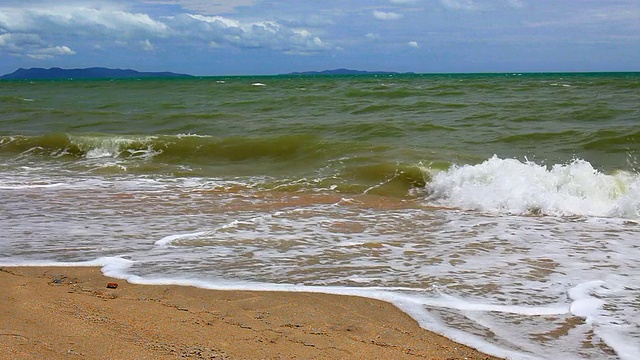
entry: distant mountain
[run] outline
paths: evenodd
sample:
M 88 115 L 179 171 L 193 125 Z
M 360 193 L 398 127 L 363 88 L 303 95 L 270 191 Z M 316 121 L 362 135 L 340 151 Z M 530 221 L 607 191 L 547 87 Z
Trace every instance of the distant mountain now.
M 317 71 L 295 72 L 287 74 L 290 75 L 389 75 L 400 74 L 396 72 L 372 71 L 367 71 L 353 70 L 341 68 L 340 69 Z
M 113 69 L 98 67 L 79 69 L 63 69 L 55 67 L 49 69 L 39 68 L 35 68 L 25 69 L 21 68 L 12 73 L 1 76 L 0 79 L 87 79 L 110 78 L 128 78 L 171 77 L 191 77 L 191 75 L 173 73 L 171 72 L 140 72 L 128 69 Z

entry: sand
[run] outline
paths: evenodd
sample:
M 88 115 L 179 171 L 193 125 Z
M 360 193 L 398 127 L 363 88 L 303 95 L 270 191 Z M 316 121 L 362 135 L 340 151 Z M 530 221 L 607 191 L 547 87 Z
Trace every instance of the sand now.
M 24 267 L 3 267 L 0 273 L 0 359 L 174 359 L 179 358 L 202 359 L 497 359 L 423 329 L 412 319 L 391 304 L 366 298 L 311 293 L 220 291 L 178 286 L 151 286 L 130 284 L 122 280 L 104 277 L 98 268 Z M 106 288 L 109 282 L 118 283 L 115 289 Z

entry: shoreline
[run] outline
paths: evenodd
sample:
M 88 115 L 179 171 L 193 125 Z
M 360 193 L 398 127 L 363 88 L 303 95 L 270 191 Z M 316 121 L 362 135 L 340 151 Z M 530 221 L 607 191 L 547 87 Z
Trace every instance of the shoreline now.
M 171 359 L 185 357 L 196 359 L 289 359 L 293 358 L 350 359 L 498 359 L 420 327 L 416 321 L 390 303 L 364 297 L 297 292 L 211 290 L 175 285 L 139 285 L 104 276 L 98 267 L 0 267 L 0 312 L 8 315 L 0 327 L 0 354 L 12 359 L 58 359 L 76 357 L 95 359 Z M 107 288 L 107 283 L 118 283 L 117 289 Z

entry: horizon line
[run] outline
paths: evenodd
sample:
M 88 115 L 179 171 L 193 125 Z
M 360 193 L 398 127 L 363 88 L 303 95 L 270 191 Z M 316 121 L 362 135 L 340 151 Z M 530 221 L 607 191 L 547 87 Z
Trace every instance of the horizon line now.
M 523 71 L 462 71 L 440 72 L 424 72 L 404 71 L 406 72 L 383 70 L 361 70 L 345 68 L 339 68 L 319 70 L 294 71 L 285 73 L 259 74 L 217 74 L 197 75 L 181 72 L 180 73 L 166 70 L 152 71 L 143 71 L 130 68 L 111 68 L 98 66 L 77 68 L 62 68 L 53 66 L 49 68 L 37 67 L 25 68 L 21 67 L 12 72 L 0 75 L 0 79 L 7 80 L 13 79 L 4 79 L 5 76 L 10 75 L 21 70 L 43 69 L 44 70 L 85 70 L 98 68 L 112 70 L 136 71 L 142 74 L 147 73 L 170 73 L 198 78 L 211 77 L 258 77 L 281 76 L 287 75 L 296 76 L 350 76 L 385 75 L 389 76 L 402 75 L 525 75 L 548 74 L 613 74 L 640 73 L 640 70 L 555 70 L 545 71 L 541 70 Z M 333 73 L 331 72 L 341 71 L 346 73 Z

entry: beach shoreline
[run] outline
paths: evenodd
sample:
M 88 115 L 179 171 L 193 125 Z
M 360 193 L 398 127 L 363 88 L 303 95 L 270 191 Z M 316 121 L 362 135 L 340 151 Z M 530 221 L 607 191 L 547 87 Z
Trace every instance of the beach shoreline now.
M 397 359 L 498 359 L 419 327 L 418 323 L 393 305 L 379 300 L 351 296 L 296 292 L 209 290 L 189 286 L 139 285 L 104 276 L 97 267 L 1 267 L 0 272 L 0 310 L 5 319 L 0 329 L 0 359 L 59 359 L 76 358 L 105 359 L 164 359 L 181 358 L 206 359 L 366 359 L 380 358 Z M 107 288 L 108 283 L 116 283 L 118 288 Z

